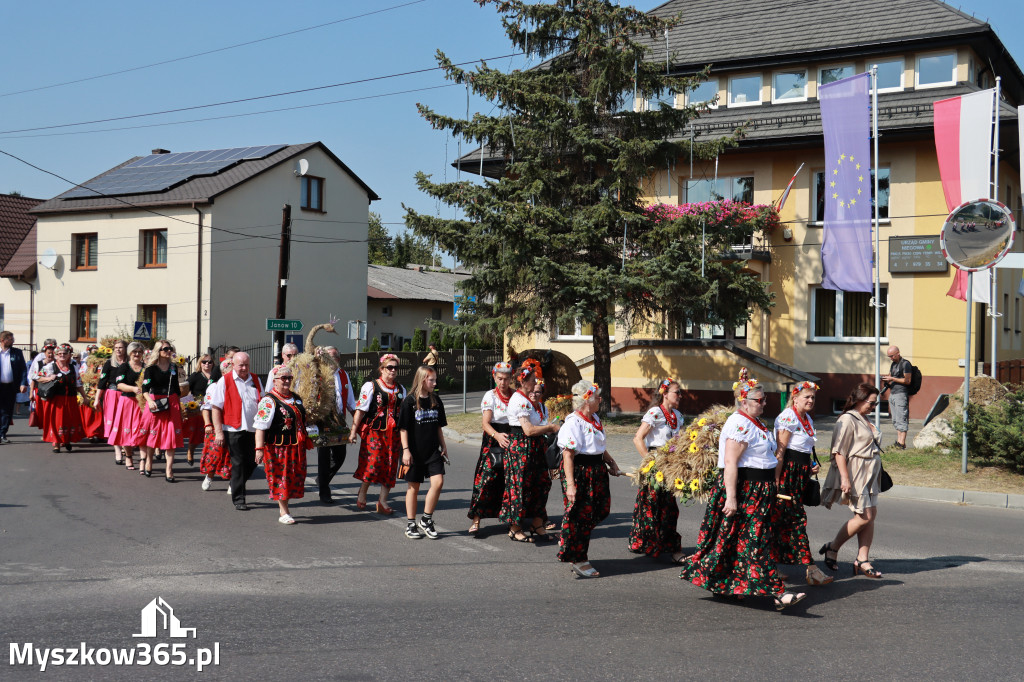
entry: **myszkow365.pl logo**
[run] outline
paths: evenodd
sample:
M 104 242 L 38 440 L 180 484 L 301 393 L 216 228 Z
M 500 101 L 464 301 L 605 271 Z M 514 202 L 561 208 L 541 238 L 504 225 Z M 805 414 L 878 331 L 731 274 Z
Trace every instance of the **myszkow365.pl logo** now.
M 212 647 L 196 647 L 184 642 L 161 642 L 154 645 L 148 642 L 141 642 L 133 647 L 93 647 L 84 642 L 75 647 L 41 647 L 31 642 L 10 644 L 9 665 L 38 666 L 41 673 L 49 666 L 195 666 L 197 671 L 203 671 L 205 667 L 219 665 L 219 642 L 214 642 Z M 141 631 L 132 637 L 147 638 L 196 639 L 196 628 L 184 628 L 170 605 L 161 597 L 156 597 L 141 610 Z

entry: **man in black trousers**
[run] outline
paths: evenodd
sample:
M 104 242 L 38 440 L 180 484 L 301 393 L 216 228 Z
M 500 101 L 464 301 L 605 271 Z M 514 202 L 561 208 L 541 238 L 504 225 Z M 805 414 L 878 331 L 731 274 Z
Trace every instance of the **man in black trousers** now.
M 27 368 L 22 350 L 13 347 L 14 339 L 13 333 L 6 330 L 0 333 L 0 444 L 6 444 L 10 442 L 7 436 L 8 430 L 13 419 L 14 407 L 18 393 L 26 393 L 28 389 Z
M 220 378 L 210 391 L 211 415 L 215 432 L 215 442 L 227 445 L 230 455 L 232 468 L 230 481 L 232 500 L 236 510 L 245 511 L 249 509 L 246 503 L 246 483 L 256 468 L 255 457 L 256 453 L 254 420 L 262 392 L 259 378 L 249 372 L 249 354 L 237 351 L 232 358 L 232 371 Z
M 331 493 L 330 482 L 346 460 L 346 444 L 342 439 L 339 444 L 328 446 L 318 447 L 318 472 L 317 481 L 320 501 L 326 505 L 335 504 Z M 332 422 L 344 428 L 347 413 L 354 413 L 356 405 L 354 390 L 349 376 L 345 370 L 340 367 L 340 353 L 334 346 L 328 346 L 323 349 L 338 365 L 338 369 L 334 372 L 334 381 L 336 402 Z M 347 434 L 347 429 L 341 428 L 340 432 Z

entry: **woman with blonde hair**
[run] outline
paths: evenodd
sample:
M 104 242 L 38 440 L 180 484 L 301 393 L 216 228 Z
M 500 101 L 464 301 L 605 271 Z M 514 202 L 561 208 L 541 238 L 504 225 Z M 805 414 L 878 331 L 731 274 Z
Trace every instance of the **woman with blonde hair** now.
M 408 486 L 406 497 L 407 526 L 405 532 L 409 539 L 418 539 L 425 535 L 433 540 L 439 537 L 432 519 L 443 487 L 447 452 L 443 429 L 447 424 L 443 403 L 434 392 L 437 380 L 436 370 L 432 367 L 425 365 L 417 369 L 410 392 L 404 399 L 400 408 L 399 425 L 402 448 L 402 463 L 407 469 L 405 476 Z M 430 487 L 426 496 L 423 516 L 417 522 L 416 517 L 419 489 L 425 479 L 429 479 Z
M 118 338 L 113 345 L 111 357 L 105 361 L 101 368 L 96 391 L 95 408 L 103 413 L 104 429 L 108 442 L 114 428 L 113 422 L 119 397 L 119 393 L 114 382 L 116 372 L 121 365 L 127 361 L 127 341 Z M 123 451 L 120 445 L 114 445 L 115 464 L 121 465 L 123 461 Z
M 677 527 L 679 511 L 677 502 L 672 492 L 665 490 L 656 490 L 647 480 L 638 487 L 633 516 L 633 523 L 628 542 L 629 551 L 657 557 L 662 553 L 670 554 L 674 563 L 680 563 L 684 555 Z M 682 391 L 678 382 L 668 377 L 661 381 L 649 407 L 632 441 L 642 459 L 650 452 L 663 446 L 677 435 L 683 424 L 683 417 L 678 408 Z
M 620 472 L 615 460 L 607 452 L 604 428 L 597 414 L 600 398 L 600 389 L 585 379 L 572 386 L 574 412 L 568 415 L 558 432 L 557 443 L 562 452 L 562 464 L 563 476 L 561 481 L 565 511 L 562 522 L 558 556 L 559 561 L 570 563 L 571 572 L 582 578 L 600 577 L 599 572 L 591 566 L 588 556 L 590 538 L 593 528 L 608 516 L 610 509 L 609 474 L 618 476 Z
M 879 390 L 871 384 L 861 383 L 852 391 L 834 428 L 830 450 L 831 466 L 823 485 L 822 504 L 828 509 L 836 502 L 847 504 L 854 516 L 840 528 L 834 539 L 819 550 L 827 567 L 833 571 L 838 570 L 838 552 L 844 543 L 856 535 L 858 542 L 857 558 L 854 563 L 853 575 L 862 574 L 869 578 L 880 579 L 883 574 L 874 568 L 870 560 L 870 550 L 873 539 L 882 466 L 880 455 L 880 434 L 866 417 L 877 405 Z
M 696 552 L 683 560 L 680 577 L 715 594 L 741 600 L 747 596 L 771 596 L 778 611 L 804 600 L 806 594 L 788 592 L 771 554 L 770 541 L 771 536 L 770 515 L 777 493 L 775 470 L 778 463 L 774 435 L 760 419 L 766 398 L 762 387 L 742 367 L 739 380 L 733 387 L 737 410 L 725 422 L 719 439 L 718 476 L 710 491 L 710 497 L 698 536 Z
M 379 484 L 381 488 L 380 498 L 376 505 L 376 513 L 390 515 L 395 512 L 387 503 L 388 494 L 395 483 L 401 454 L 401 440 L 398 433 L 398 417 L 400 405 L 405 396 L 405 390 L 397 381 L 399 359 L 395 354 L 387 353 L 380 358 L 379 367 L 380 379 L 363 384 L 360 392 L 348 441 L 354 444 L 361 435 L 358 464 L 353 476 L 362 482 L 356 503 L 359 509 L 365 509 L 368 489 L 371 484 Z
M 211 354 L 204 354 L 199 358 L 197 370 L 188 376 L 189 392 L 193 399 L 201 404 L 205 399 L 206 390 L 210 386 L 214 365 Z M 187 461 L 189 465 L 194 465 L 194 454 L 197 448 L 202 449 L 205 433 L 205 422 L 201 411 L 183 420 L 182 426 L 184 438 L 188 440 Z
M 175 449 L 183 446 L 182 423 L 180 405 L 180 374 L 174 358 L 175 348 L 167 340 L 159 340 L 142 375 L 142 393 L 146 406 L 143 410 L 143 427 L 146 433 L 142 451 L 147 471 L 151 469 L 154 449 L 160 448 L 166 454 L 165 481 L 174 484 L 173 469 Z
M 467 515 L 472 522 L 468 532 L 472 537 L 478 534 L 482 518 L 498 518 L 502 504 L 505 480 L 504 473 L 504 451 L 509 447 L 510 427 L 507 411 L 512 394 L 512 365 L 507 362 L 497 362 L 492 369 L 492 377 L 495 383 L 495 388 L 486 392 L 481 401 L 481 411 L 483 436 L 478 461 L 475 468 L 473 491 Z

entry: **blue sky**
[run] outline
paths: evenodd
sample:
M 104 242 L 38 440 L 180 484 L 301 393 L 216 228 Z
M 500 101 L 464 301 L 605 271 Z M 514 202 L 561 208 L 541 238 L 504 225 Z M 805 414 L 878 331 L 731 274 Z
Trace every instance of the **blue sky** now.
M 481 8 L 469 0 L 310 0 L 302 2 L 180 0 L 172 4 L 115 0 L 75 4 L 62 0 L 51 3 L 5 2 L 0 59 L 5 66 L 0 85 L 0 132 L 168 110 L 345 82 L 434 67 L 437 48 L 456 62 L 505 55 L 512 52 L 493 7 Z M 452 116 L 466 113 L 465 89 L 450 85 L 436 71 L 245 103 L 107 123 L 0 135 L 0 149 L 79 183 L 132 157 L 159 147 L 173 152 L 321 140 L 383 198 L 372 205 L 392 231 L 401 229 L 404 203 L 425 212 L 437 210 L 435 203 L 416 189 L 412 175 L 418 170 L 453 179 L 457 143 L 424 123 L 414 107 L 419 101 Z M 1015 30 L 1020 0 L 964 0 L 959 7 L 991 23 L 1018 63 L 1024 64 L 1024 36 Z M 45 200 L 66 190 L 69 184 L 0 155 L 0 192 L 16 191 Z M 117 75 L 18 94 L 11 93 L 138 67 L 326 23 L 339 22 L 322 28 Z M 434 89 L 274 113 L 201 121 L 192 120 L 381 95 L 420 88 Z M 491 60 L 491 66 L 523 68 L 523 57 Z M 470 111 L 490 112 L 491 104 L 474 98 Z M 640 0 L 633 5 L 646 10 L 662 3 Z M 337 21 L 378 10 L 374 15 Z

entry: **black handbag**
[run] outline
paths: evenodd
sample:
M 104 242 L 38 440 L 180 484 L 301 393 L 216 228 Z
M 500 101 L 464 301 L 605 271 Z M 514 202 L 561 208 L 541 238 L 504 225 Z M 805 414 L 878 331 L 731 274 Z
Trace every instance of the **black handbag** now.
M 881 492 L 885 492 L 889 490 L 894 486 L 893 481 L 891 477 L 885 470 L 883 465 L 880 474 L 880 480 L 879 480 Z
M 816 474 L 813 480 L 808 481 L 803 494 L 802 503 L 804 507 L 813 507 L 820 506 L 821 502 L 821 494 L 820 483 Z M 813 464 L 819 464 L 816 457 L 816 454 L 812 453 L 813 460 L 812 461 Z
M 63 389 L 61 380 L 58 378 L 48 382 L 39 382 L 37 389 L 39 398 L 43 400 L 50 400 L 53 398 L 63 394 Z
M 545 456 L 548 469 L 561 469 L 563 456 L 562 450 L 557 443 L 557 434 L 549 434 L 550 440 L 545 451 Z
M 170 377 L 167 390 L 168 396 L 163 398 L 154 399 L 154 405 L 150 407 L 151 413 L 159 413 L 170 409 L 170 402 L 169 397 L 171 385 L 177 372 L 173 368 L 173 362 L 170 371 Z

